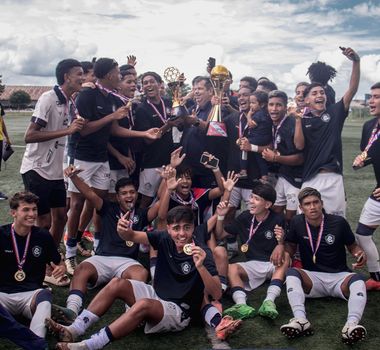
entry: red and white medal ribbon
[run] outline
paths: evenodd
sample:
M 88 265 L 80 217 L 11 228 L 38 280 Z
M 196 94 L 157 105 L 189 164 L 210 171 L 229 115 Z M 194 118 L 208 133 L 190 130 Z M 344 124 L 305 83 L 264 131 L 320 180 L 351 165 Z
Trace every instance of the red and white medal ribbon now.
M 377 140 L 380 134 L 379 125 L 377 122 L 374 128 L 371 133 L 371 136 L 366 147 L 365 148 L 363 152 L 367 153 L 368 151 L 371 147 L 373 143 Z
M 253 216 L 250 228 L 250 231 L 248 239 L 244 244 L 248 246 L 250 241 L 253 237 L 262 223 L 267 219 L 270 213 L 269 210 L 268 212 L 264 218 L 263 217 L 262 221 L 258 221 L 258 223 L 256 227 L 254 227 L 255 222 L 257 217 Z
M 135 212 L 135 209 L 132 209 L 134 210 L 130 213 L 129 218 L 129 228 L 132 229 L 133 224 L 133 220 Z M 126 246 L 130 248 L 131 247 L 134 245 L 134 242 L 128 240 L 124 243 L 126 243 Z M 123 217 L 124 214 L 120 211 L 120 218 Z
M 306 228 L 309 240 L 310 245 L 313 255 L 313 263 L 316 264 L 316 255 L 320 245 L 324 228 L 324 215 L 322 215 L 322 220 L 318 234 L 316 245 L 314 248 L 314 245 L 313 240 L 311 232 L 310 227 L 306 219 L 305 217 Z
M 153 109 L 157 114 L 163 123 L 164 125 L 167 121 L 167 119 L 166 108 L 164 102 L 161 97 L 160 99 L 162 108 L 164 115 L 161 114 L 158 110 L 155 105 L 148 100 L 147 101 L 147 102 Z
M 276 128 L 275 125 L 272 125 L 272 137 L 274 150 L 277 150 L 278 144 L 277 146 L 277 142 L 276 142 L 279 131 L 282 125 L 285 121 L 287 118 L 287 116 L 285 116 L 280 122 L 277 126 Z
M 176 202 L 182 205 L 187 206 L 191 205 L 192 210 L 196 210 L 199 208 L 197 203 L 192 192 L 190 190 L 190 199 L 187 201 L 181 198 L 176 192 L 172 192 L 170 195 L 170 198 Z
M 246 117 L 245 114 L 245 113 L 241 113 L 239 117 L 239 138 L 242 138 L 244 135 L 245 130 L 248 128 L 248 119 L 247 122 L 244 128 L 243 129 L 242 123 L 243 125 L 242 120 L 243 119 L 241 118 Z
M 74 99 L 72 97 L 68 97 L 64 91 L 59 85 L 58 87 L 59 89 L 61 93 L 62 93 L 66 100 L 65 109 L 65 115 L 71 114 L 70 113 L 70 101 L 74 109 L 74 113 L 73 117 L 76 118 L 79 114 L 79 113 L 76 106 Z
M 18 270 L 21 271 L 23 270 L 23 266 L 25 262 L 30 240 L 31 232 L 28 233 L 26 242 L 22 259 L 20 261 L 20 255 L 18 249 L 14 228 L 14 224 L 12 224 L 11 229 L 11 234 L 12 242 L 15 254 L 18 267 Z

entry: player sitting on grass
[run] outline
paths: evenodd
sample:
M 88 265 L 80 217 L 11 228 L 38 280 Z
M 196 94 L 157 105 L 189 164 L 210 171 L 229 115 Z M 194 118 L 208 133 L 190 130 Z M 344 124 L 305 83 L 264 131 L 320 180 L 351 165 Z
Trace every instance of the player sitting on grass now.
M 230 264 L 228 270 L 228 277 L 233 299 L 236 305 L 228 309 L 224 313 L 235 318 L 245 318 L 254 316 L 256 312 L 254 308 L 247 305 L 247 296 L 246 291 L 250 291 L 262 285 L 266 280 L 271 279 L 267 292 L 266 298 L 257 312 L 262 316 L 275 319 L 278 315 L 274 301 L 280 295 L 286 272 L 290 259 L 288 255 L 277 254 L 283 251 L 284 218 L 270 209 L 276 199 L 276 193 L 271 185 L 258 182 L 253 188 L 250 200 L 250 209 L 243 212 L 230 224 L 224 226 L 224 216 L 229 210 L 227 203 L 221 202 L 218 209 L 219 214 L 215 231 L 217 239 L 222 239 L 231 235 L 240 235 L 242 244 L 240 248 L 245 255 L 248 261 Z
M 115 186 L 117 202 L 108 202 L 97 195 L 78 175 L 81 170 L 69 165 L 65 170 L 65 176 L 69 178 L 84 197 L 97 211 L 101 218 L 102 229 L 98 246 L 95 255 L 81 262 L 75 270 L 71 284 L 66 309 L 57 305 L 53 305 L 53 318 L 64 324 L 72 324 L 82 308 L 84 296 L 89 285 L 91 288 L 108 283 L 114 277 L 144 281 L 148 279 L 148 272 L 137 260 L 139 249 L 139 244 L 121 239 L 117 232 L 117 220 L 127 212 L 131 215 L 129 219 L 134 230 L 143 230 L 157 215 L 159 201 L 149 209 L 139 209 L 135 208 L 138 193 L 132 179 L 122 178 L 118 180 Z
M 294 216 L 291 222 L 290 229 L 285 238 L 285 251 L 292 256 L 296 250 L 298 243 L 303 269 L 290 268 L 287 273 L 286 283 L 288 299 L 294 316 L 289 322 L 281 327 L 281 332 L 290 339 L 298 336 L 314 334 L 312 328 L 306 316 L 305 305 L 305 297 L 312 298 L 319 298 L 328 296 L 336 297 L 348 300 L 348 314 L 347 321 L 342 330 L 342 342 L 351 344 L 364 339 L 367 330 L 359 324 L 366 304 L 366 289 L 364 281 L 360 275 L 351 272 L 347 266 L 346 257 L 346 247 L 356 260 L 352 268 L 362 268 L 366 262 L 366 256 L 362 249 L 355 241 L 355 237 L 347 221 L 341 216 L 325 214 L 320 192 L 313 188 L 307 187 L 300 191 L 298 196 L 300 208 L 304 214 Z
M 194 228 L 194 214 L 190 208 L 181 206 L 174 208 L 168 213 L 167 222 L 167 230 L 163 231 L 143 232 L 133 231 L 127 214 L 123 215 L 118 222 L 117 230 L 121 237 L 127 241 L 143 244 L 151 244 L 158 252 L 157 266 L 154 281 L 154 287 L 139 281 L 115 278 L 103 289 L 99 293 L 85 310 L 79 315 L 71 326 L 65 327 L 49 319 L 46 321 L 49 328 L 59 335 L 60 339 L 70 343 L 58 343 L 57 348 L 62 349 L 100 349 L 112 341 L 128 335 L 145 321 L 145 333 L 152 333 L 182 330 L 189 325 L 191 319 L 199 317 L 199 313 L 205 294 L 217 300 L 221 297 L 221 286 L 210 250 L 197 241 L 197 237 L 193 236 Z M 116 299 L 121 299 L 131 308 L 108 326 L 104 327 L 90 338 L 78 343 L 72 343 L 102 316 L 110 307 Z M 219 323 L 216 319 L 214 325 L 218 323 L 224 327 L 219 316 Z

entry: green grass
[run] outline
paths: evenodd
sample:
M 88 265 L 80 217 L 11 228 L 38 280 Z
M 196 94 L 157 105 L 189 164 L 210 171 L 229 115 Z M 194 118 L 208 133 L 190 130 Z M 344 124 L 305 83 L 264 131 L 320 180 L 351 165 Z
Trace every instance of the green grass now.
M 347 303 L 342 300 L 330 298 L 307 300 L 306 305 L 308 316 L 315 329 L 314 336 L 289 341 L 283 337 L 279 330 L 280 326 L 285 323 L 292 317 L 290 308 L 284 291 L 276 303 L 280 314 L 279 318 L 273 322 L 260 318 L 244 321 L 242 328 L 230 340 L 231 348 L 285 348 L 290 347 L 296 349 L 348 349 L 340 340 L 340 332 L 345 322 L 347 310 Z M 362 121 L 347 121 L 343 134 L 344 165 L 345 183 L 348 202 L 348 220 L 354 230 L 363 205 L 375 185 L 375 180 L 371 167 L 354 172 L 351 167 L 352 160 L 358 153 Z M 156 350 L 173 349 L 194 350 L 211 348 L 204 329 L 199 327 L 192 327 L 182 332 L 169 334 L 144 336 L 141 328 L 129 336 L 107 347 L 109 349 L 133 349 L 140 350 L 152 347 Z M 365 341 L 354 347 L 358 349 L 378 349 L 379 345 L 378 310 L 380 302 L 380 293 L 373 292 L 368 295 L 367 305 L 362 324 L 367 328 L 369 336 Z M 0 174 L 0 191 L 10 194 L 23 188 L 21 177 L 19 173 L 20 164 L 24 148 L 15 148 L 15 154 Z M 23 145 L 23 134 L 30 119 L 30 114 L 8 113 L 6 121 L 8 130 L 15 145 Z M 87 334 L 88 336 L 113 320 L 124 311 L 122 302 L 116 302 L 110 311 Z M 249 304 L 258 309 L 265 295 L 267 284 L 249 294 Z M 64 306 L 68 288 L 56 289 L 54 291 L 54 302 Z M 0 224 L 8 223 L 11 219 L 8 213 L 8 204 L 0 201 Z M 0 350 L 16 348 L 9 343 L 1 339 L 0 344 Z M 87 299 L 87 304 L 93 297 L 96 292 L 89 292 Z M 223 304 L 227 307 L 233 303 L 230 299 L 225 299 Z M 52 347 L 56 341 L 49 337 L 49 342 Z M 376 242 L 380 247 L 380 239 L 375 235 Z M 363 269 L 364 274 L 368 273 Z

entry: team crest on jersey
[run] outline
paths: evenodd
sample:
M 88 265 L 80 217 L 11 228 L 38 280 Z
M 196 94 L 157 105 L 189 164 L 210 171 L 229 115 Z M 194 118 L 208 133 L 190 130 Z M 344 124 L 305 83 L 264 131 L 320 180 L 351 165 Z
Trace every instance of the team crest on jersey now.
M 332 245 L 335 241 L 335 236 L 331 234 L 327 234 L 329 235 L 326 235 L 325 240 L 327 244 Z
M 276 140 L 275 139 L 276 144 L 280 144 L 281 142 L 281 136 L 279 135 L 277 135 Z
M 323 115 L 322 113 L 321 119 L 322 121 L 327 123 L 329 122 L 331 118 L 329 114 L 328 113 L 324 113 Z
M 191 269 L 191 264 L 189 262 L 185 262 L 181 264 L 181 268 L 183 273 L 186 274 L 190 273 Z
M 137 215 L 135 215 L 132 220 L 133 222 L 133 224 L 137 224 L 139 220 L 139 216 Z
M 32 249 L 32 253 L 35 258 L 36 256 L 36 258 L 40 256 L 42 252 L 42 248 L 39 246 L 34 246 Z
M 266 231 L 264 235 L 265 235 L 265 238 L 269 240 L 273 238 L 273 232 L 269 230 L 267 231 Z

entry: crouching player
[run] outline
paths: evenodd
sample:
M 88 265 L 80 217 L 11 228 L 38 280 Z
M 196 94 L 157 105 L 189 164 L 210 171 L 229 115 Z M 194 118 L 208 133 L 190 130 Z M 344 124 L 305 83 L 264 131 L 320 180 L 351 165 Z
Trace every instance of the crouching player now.
M 294 216 L 291 222 L 290 229 L 285 238 L 285 251 L 291 255 L 295 253 L 298 243 L 303 269 L 294 268 L 288 269 L 286 281 L 288 298 L 294 317 L 286 324 L 281 327 L 281 332 L 289 338 L 305 335 L 309 335 L 313 333 L 311 325 L 306 316 L 305 305 L 305 297 L 316 298 L 331 296 L 348 300 L 348 314 L 347 321 L 342 330 L 342 342 L 351 344 L 363 339 L 366 334 L 366 329 L 359 324 L 366 304 L 366 288 L 362 277 L 355 273 L 352 273 L 347 266 L 345 246 L 356 259 L 353 268 L 362 268 L 366 262 L 366 256 L 361 247 L 356 244 L 354 235 L 347 221 L 341 216 L 325 214 L 323 210 L 323 204 L 320 193 L 314 188 L 306 187 L 300 191 L 298 198 L 303 214 Z
M 217 300 L 221 297 L 221 286 L 210 250 L 205 247 L 201 247 L 193 235 L 194 227 L 194 215 L 191 208 L 181 206 L 170 210 L 167 217 L 167 230 L 163 231 L 143 232 L 133 231 L 130 227 L 131 223 L 126 213 L 118 222 L 117 231 L 123 239 L 142 244 L 150 244 L 158 251 L 158 255 L 153 287 L 140 281 L 119 279 L 115 278 L 93 299 L 88 308 L 83 311 L 70 326 L 64 327 L 47 318 L 47 324 L 49 328 L 60 336 L 61 340 L 70 343 L 58 343 L 58 349 L 100 349 L 112 341 L 126 336 L 138 327 L 142 322 L 146 322 L 145 327 L 145 333 L 152 333 L 172 331 L 180 331 L 189 325 L 191 319 L 198 317 L 205 294 Z M 131 308 L 112 323 L 101 330 L 90 338 L 78 343 L 72 343 L 80 336 L 108 310 L 115 299 L 121 299 Z M 222 325 L 221 315 L 218 322 Z
M 270 209 L 276 200 L 276 193 L 271 185 L 258 182 L 253 188 L 250 200 L 250 209 L 245 211 L 236 218 L 231 224 L 223 225 L 224 216 L 228 210 L 226 203 L 220 202 L 218 209 L 219 214 L 215 231 L 217 239 L 222 239 L 231 235 L 235 236 L 240 235 L 242 244 L 240 250 L 246 255 L 247 261 L 228 265 L 228 277 L 233 299 L 236 305 L 228 309 L 224 313 L 235 318 L 245 318 L 255 316 L 256 310 L 252 307 L 247 305 L 247 296 L 246 291 L 250 291 L 262 285 L 266 280 L 271 279 L 266 296 L 258 312 L 262 316 L 274 319 L 279 315 L 274 301 L 280 294 L 285 278 L 286 270 L 289 265 L 290 259 L 287 254 L 282 255 L 283 250 L 284 218 Z M 221 211 L 224 206 L 225 212 Z

